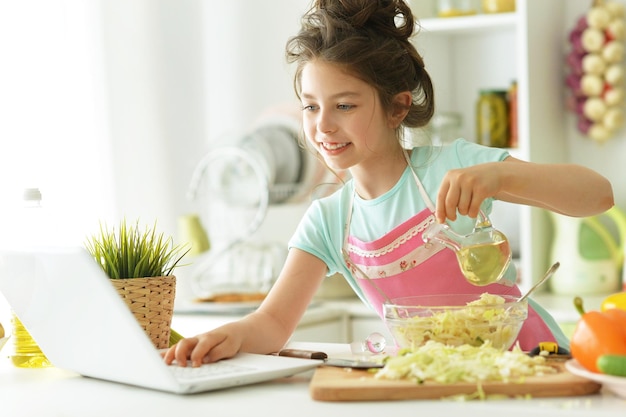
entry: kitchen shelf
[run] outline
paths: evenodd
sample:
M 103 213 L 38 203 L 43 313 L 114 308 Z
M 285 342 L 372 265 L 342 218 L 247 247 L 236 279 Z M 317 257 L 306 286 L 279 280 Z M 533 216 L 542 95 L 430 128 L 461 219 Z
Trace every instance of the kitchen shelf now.
M 518 17 L 517 13 L 504 13 L 500 14 L 478 14 L 470 16 L 466 16 L 445 18 L 430 18 L 420 19 L 419 23 L 422 29 L 422 33 L 437 33 L 454 35 L 487 32 L 491 32 L 498 29 L 511 29 L 516 27 L 518 21 Z

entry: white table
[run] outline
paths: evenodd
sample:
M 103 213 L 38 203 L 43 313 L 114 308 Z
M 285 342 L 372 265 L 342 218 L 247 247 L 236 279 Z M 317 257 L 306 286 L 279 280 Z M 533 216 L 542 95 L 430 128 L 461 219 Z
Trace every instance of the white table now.
M 159 417 L 213 415 L 218 416 L 283 416 L 314 417 L 378 416 L 447 416 L 480 417 L 493 416 L 514 417 L 565 416 L 569 417 L 584 416 L 626 416 L 626 400 L 615 397 L 608 393 L 582 397 L 518 400 L 509 400 L 460 402 L 436 400 L 431 401 L 348 402 L 342 403 L 316 402 L 309 397 L 308 385 L 312 371 L 292 377 L 259 384 L 194 395 L 176 395 L 81 377 L 69 371 L 53 368 L 35 370 L 14 368 L 6 357 L 6 350 L 0 360 L 0 416 L 5 417 L 107 417 L 115 416 Z M 294 343 L 295 347 L 326 351 L 330 356 L 340 357 L 349 353 L 349 346 L 344 344 L 310 343 Z

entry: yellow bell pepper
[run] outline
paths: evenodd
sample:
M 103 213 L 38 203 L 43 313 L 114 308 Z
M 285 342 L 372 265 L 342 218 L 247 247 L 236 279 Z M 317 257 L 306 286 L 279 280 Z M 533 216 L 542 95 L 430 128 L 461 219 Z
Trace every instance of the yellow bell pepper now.
M 601 304 L 601 311 L 606 311 L 610 309 L 615 308 L 626 310 L 626 290 L 625 292 L 621 292 L 610 295 L 605 298 Z

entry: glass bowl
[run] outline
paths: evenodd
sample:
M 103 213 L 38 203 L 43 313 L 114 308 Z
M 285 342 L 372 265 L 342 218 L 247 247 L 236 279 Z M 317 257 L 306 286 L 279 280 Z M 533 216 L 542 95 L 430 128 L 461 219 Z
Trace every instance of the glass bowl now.
M 481 294 L 449 294 L 406 297 L 394 299 L 383 305 L 384 320 L 399 348 L 416 349 L 430 340 L 453 346 L 466 345 L 479 346 L 488 341 L 496 348 L 507 350 L 513 345 L 528 314 L 528 305 L 526 300 L 519 302 L 519 297 L 495 295 L 485 293 Z

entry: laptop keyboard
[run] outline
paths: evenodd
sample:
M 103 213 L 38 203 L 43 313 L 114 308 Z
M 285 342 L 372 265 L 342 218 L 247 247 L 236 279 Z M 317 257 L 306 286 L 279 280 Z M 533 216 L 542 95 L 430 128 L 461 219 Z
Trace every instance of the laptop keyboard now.
M 220 376 L 241 373 L 253 370 L 255 368 L 246 367 L 239 365 L 235 365 L 221 361 L 208 364 L 205 364 L 199 367 L 190 367 L 192 366 L 183 367 L 175 365 L 171 365 L 170 368 L 178 380 L 191 380 L 206 379 L 212 376 Z

